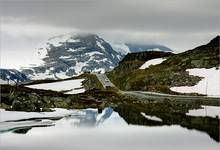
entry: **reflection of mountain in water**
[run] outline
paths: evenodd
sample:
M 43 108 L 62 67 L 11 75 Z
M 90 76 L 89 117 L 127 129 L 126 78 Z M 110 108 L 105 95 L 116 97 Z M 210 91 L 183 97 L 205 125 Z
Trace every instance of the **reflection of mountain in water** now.
M 64 125 L 66 125 L 72 128 L 91 127 L 97 127 L 102 126 L 111 128 L 114 127 L 119 127 L 126 126 L 129 124 L 145 126 L 153 126 L 174 125 L 179 125 L 184 128 L 191 129 L 204 132 L 208 134 L 211 138 L 218 142 L 219 142 L 219 118 L 189 116 L 185 115 L 185 111 L 175 108 L 176 112 L 172 111 L 175 109 L 168 109 L 169 105 L 164 104 L 160 106 L 159 105 L 152 107 L 148 107 L 146 103 L 143 107 L 137 104 L 122 104 L 117 107 L 113 109 L 109 107 L 101 111 L 97 109 L 90 109 L 74 110 L 71 115 L 60 120 L 53 121 L 53 125 L 63 128 L 67 127 Z M 10 131 L 12 131 L 15 133 L 26 134 L 32 127 L 41 127 L 46 124 L 40 124 L 37 126 L 36 125 L 30 126 L 24 125 L 23 127 L 19 126 Z M 157 118 L 157 120 L 153 120 L 152 118 L 145 116 L 156 116 L 153 118 Z M 180 108 L 185 108 L 182 104 Z M 158 118 L 160 119 L 158 122 Z M 62 124 L 60 127 L 60 123 Z
M 220 141 L 219 137 L 220 121 L 218 118 L 189 116 L 185 115 L 185 113 L 175 113 L 167 111 L 168 109 L 161 108 L 160 110 L 156 109 L 155 111 L 153 107 L 149 110 L 145 108 L 139 107 L 134 107 L 137 105 L 127 105 L 123 104 L 125 105 L 121 105 L 115 109 L 119 114 L 119 115 L 125 119 L 128 124 L 140 125 L 149 126 L 153 126 L 174 125 L 179 125 L 188 129 L 193 129 L 207 133 L 210 137 L 219 142 Z M 145 112 L 146 114 L 153 115 L 157 117 L 162 119 L 162 122 L 148 119 L 142 115 L 142 112 Z M 166 110 L 166 112 L 162 111 Z M 145 111 L 149 111 L 148 113 Z
M 91 127 L 98 126 L 103 123 L 105 122 L 105 120 L 109 119 L 113 113 L 117 113 L 112 111 L 114 110 L 113 109 L 109 107 L 107 108 L 105 108 L 100 114 L 97 109 L 87 109 L 81 110 L 80 109 L 79 114 L 73 114 L 69 117 L 66 119 L 70 120 L 74 120 L 72 119 L 76 120 L 73 125 L 75 126 L 82 127 Z

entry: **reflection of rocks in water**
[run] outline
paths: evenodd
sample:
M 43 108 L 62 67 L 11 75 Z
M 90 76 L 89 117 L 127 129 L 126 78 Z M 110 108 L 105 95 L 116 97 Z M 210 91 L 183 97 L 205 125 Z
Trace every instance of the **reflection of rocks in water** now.
M 25 134 L 31 129 L 33 128 L 31 127 L 26 127 L 28 128 L 17 129 L 12 132 L 14 133 L 21 134 Z
M 152 126 L 173 125 L 179 125 L 188 129 L 194 129 L 196 130 L 205 132 L 212 138 L 216 141 L 220 142 L 219 135 L 220 124 L 220 120 L 217 118 L 206 117 L 202 117 L 188 116 L 183 113 L 180 112 L 176 113 L 167 111 L 169 109 L 163 108 L 154 110 L 154 108 L 149 109 L 143 106 L 125 104 L 121 105 L 115 109 L 119 114 L 119 115 L 125 119 L 127 123 L 132 124 L 139 125 Z M 141 112 L 143 112 L 147 115 L 152 115 L 162 119 L 162 122 L 160 122 L 148 119 L 141 115 Z M 165 110 L 167 110 L 166 111 L 162 111 Z
M 74 114 L 68 117 L 67 119 L 72 120 L 78 120 L 73 123 L 73 126 L 84 127 L 92 127 L 97 126 L 102 123 L 109 118 L 110 118 L 113 111 L 113 109 L 109 107 L 110 108 L 106 108 L 102 111 L 95 109 L 91 109 L 79 110 L 79 115 Z M 99 113 L 100 112 L 102 113 Z

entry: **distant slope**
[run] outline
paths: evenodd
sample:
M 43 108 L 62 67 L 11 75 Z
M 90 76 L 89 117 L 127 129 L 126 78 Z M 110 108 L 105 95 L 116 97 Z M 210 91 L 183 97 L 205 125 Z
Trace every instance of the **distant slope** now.
M 130 52 L 134 52 L 149 51 L 162 51 L 167 52 L 171 52 L 173 51 L 169 48 L 165 46 L 157 44 L 138 44 L 126 43 L 127 47 L 128 46 L 130 50 Z
M 139 52 L 150 51 L 160 51 L 167 52 L 171 52 L 173 51 L 169 48 L 163 45 L 157 44 L 148 44 L 144 43 L 140 44 L 134 43 L 111 43 L 112 48 L 119 53 L 123 54 L 124 55 L 128 54 L 129 53 Z
M 208 68 L 219 67 L 219 35 L 207 44 L 200 46 L 196 48 L 182 53 L 169 56 L 163 63 L 154 66 L 150 66 L 150 67 L 144 70 L 138 69 L 142 62 L 136 60 L 141 57 L 142 53 L 137 53 L 137 56 L 132 57 L 128 55 L 118 64 L 120 65 L 108 74 L 114 84 L 123 90 L 136 90 L 153 91 L 167 93 L 174 93 L 170 89 L 170 87 L 175 86 L 192 86 L 198 83 L 202 79 L 199 77 L 190 75 L 185 69 L 198 68 Z M 128 61 L 123 61 L 127 59 Z M 127 58 L 130 57 L 130 59 Z

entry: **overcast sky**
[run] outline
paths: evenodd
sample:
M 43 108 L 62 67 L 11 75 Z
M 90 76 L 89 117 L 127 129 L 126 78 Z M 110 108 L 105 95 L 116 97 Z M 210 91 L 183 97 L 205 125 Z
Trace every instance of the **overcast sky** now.
M 32 56 L 36 53 L 36 49 L 49 38 L 52 36 L 74 32 L 85 32 L 96 33 L 105 39 L 116 42 L 159 43 L 167 46 L 177 51 L 183 51 L 193 48 L 198 45 L 206 43 L 220 33 L 220 0 L 58 0 L 49 0 L 45 1 L 41 0 L 0 0 L 1 30 L 1 67 L 7 67 L 16 68 L 18 64 L 30 63 L 30 61 L 34 61 Z

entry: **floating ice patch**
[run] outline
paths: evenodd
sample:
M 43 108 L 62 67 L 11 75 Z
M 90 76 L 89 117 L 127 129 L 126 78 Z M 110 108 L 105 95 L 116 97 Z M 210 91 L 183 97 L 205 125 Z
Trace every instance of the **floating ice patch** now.
M 40 121 L 27 121 L 11 122 L 3 122 L 1 123 L 0 121 L 0 133 L 2 133 L 3 131 L 3 133 L 8 131 L 11 130 L 26 128 L 31 127 L 41 127 L 50 126 L 54 125 L 52 121 L 48 120 L 42 120 Z
M 155 58 L 157 59 L 152 59 L 144 63 L 139 69 L 145 69 L 150 67 L 148 66 L 160 64 L 167 59 L 161 58 Z
M 0 122 L 10 121 L 14 121 L 26 119 L 38 118 L 42 118 L 57 117 L 62 117 L 70 115 L 73 111 L 74 110 L 70 110 L 59 108 L 55 108 L 53 112 L 30 112 L 14 111 L 7 111 L 3 109 L 0 109 Z

